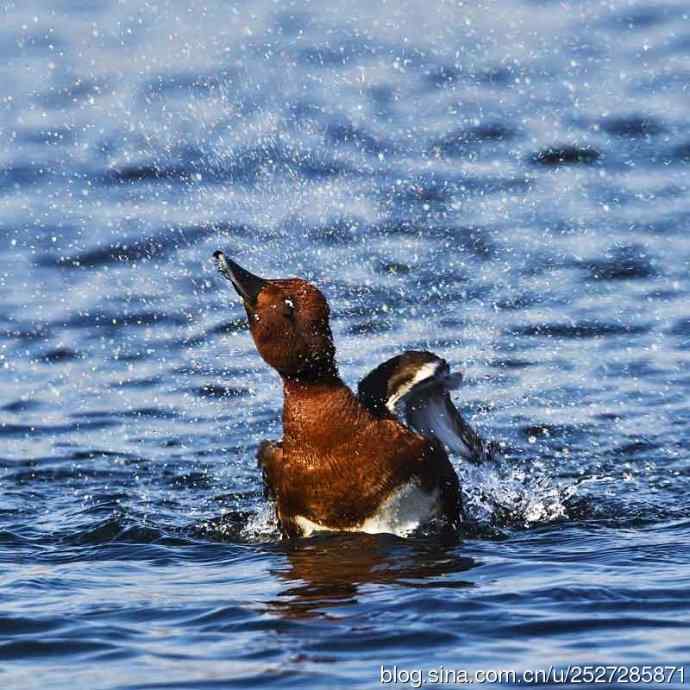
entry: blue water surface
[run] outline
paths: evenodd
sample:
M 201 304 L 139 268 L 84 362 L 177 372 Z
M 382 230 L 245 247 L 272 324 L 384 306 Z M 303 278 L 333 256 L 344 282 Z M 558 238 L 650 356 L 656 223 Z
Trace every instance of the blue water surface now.
M 382 669 L 534 669 L 582 664 L 687 665 L 690 660 L 690 8 L 686 0 L 478 0 L 465 2 L 88 0 L 3 0 L 0 7 L 0 682 L 2 690 L 191 688 L 378 688 Z M 471 523 L 459 545 L 421 534 L 405 540 L 383 535 L 322 536 L 292 544 L 279 541 L 253 456 L 261 439 L 280 436 L 281 386 L 254 350 L 239 303 L 208 260 L 219 247 L 259 275 L 307 277 L 322 286 L 330 301 L 342 375 L 352 384 L 382 360 L 408 348 L 429 348 L 466 374 L 456 400 L 484 435 L 504 444 L 504 460 L 495 468 L 459 468 Z

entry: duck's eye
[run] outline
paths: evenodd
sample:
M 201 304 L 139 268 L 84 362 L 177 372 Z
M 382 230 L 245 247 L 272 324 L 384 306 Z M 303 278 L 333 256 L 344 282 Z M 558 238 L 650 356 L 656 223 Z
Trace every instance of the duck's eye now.
M 283 309 L 284 313 L 287 318 L 292 318 L 294 314 L 295 308 L 294 302 L 288 298 L 283 301 Z

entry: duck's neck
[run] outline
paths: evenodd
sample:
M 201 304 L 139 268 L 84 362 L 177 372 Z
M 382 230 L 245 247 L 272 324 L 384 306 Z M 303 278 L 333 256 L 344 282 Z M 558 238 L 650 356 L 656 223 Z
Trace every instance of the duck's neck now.
M 324 451 L 342 442 L 353 434 L 362 422 L 362 406 L 349 388 L 335 372 L 312 380 L 305 380 L 284 378 L 284 406 L 283 413 L 284 443 L 287 448 L 292 447 L 317 451 Z

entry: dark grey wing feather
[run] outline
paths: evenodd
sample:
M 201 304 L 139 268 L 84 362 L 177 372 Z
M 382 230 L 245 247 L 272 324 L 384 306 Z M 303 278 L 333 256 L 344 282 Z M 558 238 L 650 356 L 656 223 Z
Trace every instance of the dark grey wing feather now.
M 477 463 L 493 460 L 497 450 L 495 444 L 485 442 L 462 416 L 453 403 L 446 387 L 441 383 L 436 385 L 432 385 L 417 393 L 412 393 L 401 402 L 400 411 L 407 425 L 419 433 L 436 438 L 446 446 L 449 451 L 458 453 L 466 460 Z
M 496 443 L 485 443 L 472 427 L 465 420 L 452 402 L 449 392 L 459 387 L 462 380 L 461 374 L 451 374 L 447 362 L 441 358 L 429 352 L 410 351 L 384 362 L 364 378 L 357 389 L 361 401 L 377 416 L 396 416 L 415 432 L 440 441 L 452 452 L 456 452 L 469 462 L 478 463 L 494 459 L 497 449 Z

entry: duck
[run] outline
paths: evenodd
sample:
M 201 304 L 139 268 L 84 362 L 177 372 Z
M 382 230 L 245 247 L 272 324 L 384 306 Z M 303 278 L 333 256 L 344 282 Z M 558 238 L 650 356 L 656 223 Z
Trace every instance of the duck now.
M 229 280 L 242 301 L 253 341 L 260 356 L 281 377 L 283 390 L 283 439 L 259 443 L 257 461 L 262 477 L 265 497 L 275 503 L 278 528 L 283 538 L 308 537 L 319 532 L 344 532 L 387 533 L 405 537 L 426 524 L 439 524 L 443 530 L 459 531 L 462 521 L 462 503 L 459 479 L 449 456 L 449 451 L 474 464 L 494 459 L 497 445 L 485 442 L 465 420 L 451 401 L 450 392 L 461 386 L 462 374 L 452 373 L 446 360 L 428 351 L 408 351 L 387 360 L 365 376 L 354 393 L 339 376 L 335 344 L 330 325 L 330 308 L 324 295 L 315 285 L 301 278 L 263 278 L 248 271 L 219 250 L 212 255 L 219 273 Z

